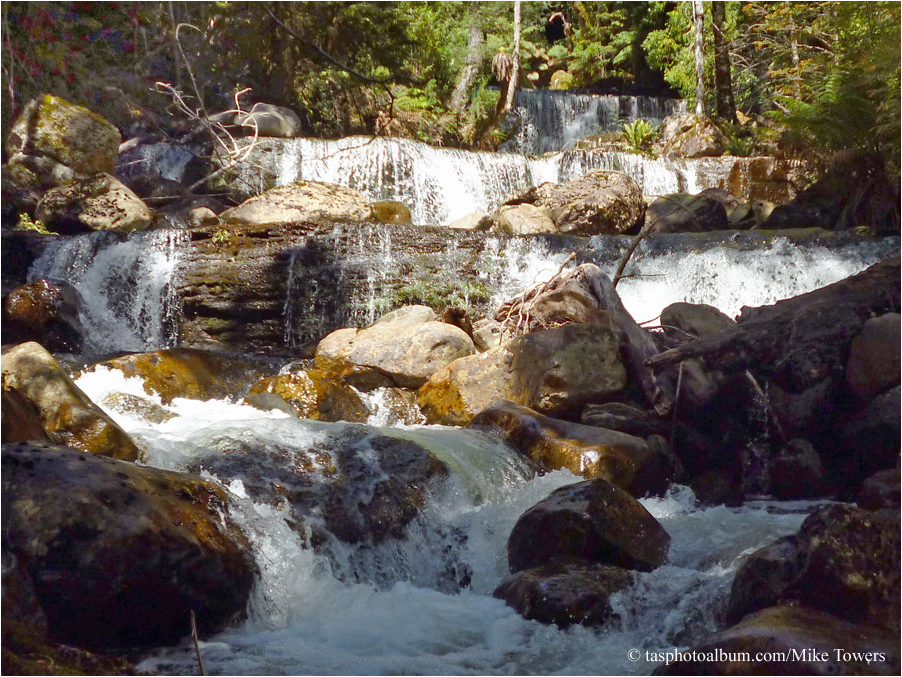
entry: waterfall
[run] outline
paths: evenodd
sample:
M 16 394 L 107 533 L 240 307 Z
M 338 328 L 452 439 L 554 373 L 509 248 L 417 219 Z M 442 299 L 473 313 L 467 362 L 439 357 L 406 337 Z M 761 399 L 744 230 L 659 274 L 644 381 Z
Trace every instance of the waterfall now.
M 490 594 L 507 572 L 506 541 L 519 515 L 557 488 L 579 480 L 564 470 L 536 476 L 509 447 L 482 433 L 436 426 L 383 429 L 356 427 L 370 434 L 411 441 L 431 451 L 448 466 L 449 476 L 431 482 L 427 502 L 403 535 L 376 546 L 329 543 L 317 550 L 285 522 L 285 509 L 250 498 L 250 476 L 217 470 L 216 462 L 206 466 L 201 475 L 219 483 L 234 497 L 233 515 L 250 539 L 260 571 L 248 621 L 199 644 L 210 674 L 631 674 L 651 672 L 655 664 L 629 662 L 629 648 L 658 651 L 688 646 L 715 631 L 736 569 L 743 556 L 783 535 L 796 531 L 810 509 L 811 503 L 782 503 L 777 511 L 765 503 L 751 503 L 739 508 L 698 508 L 689 489 L 677 486 L 664 498 L 641 501 L 672 537 L 669 562 L 653 572 L 637 574 L 634 584 L 611 599 L 615 615 L 604 628 L 574 627 L 564 630 L 524 619 Z M 218 448 L 330 449 L 326 441 L 347 431 L 348 425 L 305 421 L 228 402 L 177 400 L 163 407 L 175 416 L 160 424 L 109 409 L 108 413 L 145 449 L 149 465 L 169 469 L 194 468 L 198 459 L 231 458 Z M 141 381 L 109 370 L 96 370 L 76 382 L 95 401 L 102 404 L 109 393 L 127 391 L 148 398 Z M 141 669 L 164 674 L 185 674 L 195 668 L 194 648 L 186 644 L 152 653 L 140 665 Z M 446 589 L 448 568 L 468 570 L 464 590 Z M 355 451 L 371 462 L 374 456 L 365 437 Z
M 80 292 L 82 304 L 79 310 L 81 322 L 85 332 L 85 351 L 91 355 L 119 351 L 139 351 L 170 347 L 176 345 L 180 303 L 173 290 L 180 244 L 187 239 L 187 233 L 177 230 L 161 229 L 127 235 L 111 232 L 97 232 L 54 240 L 29 269 L 29 279 L 46 278 L 70 283 Z
M 533 155 L 570 149 L 578 141 L 603 132 L 619 131 L 623 123 L 644 119 L 655 125 L 660 125 L 664 118 L 672 113 L 685 112 L 685 104 L 683 100 L 654 97 L 578 94 L 547 90 L 519 90 L 508 123 L 516 132 L 501 146 L 502 150 Z

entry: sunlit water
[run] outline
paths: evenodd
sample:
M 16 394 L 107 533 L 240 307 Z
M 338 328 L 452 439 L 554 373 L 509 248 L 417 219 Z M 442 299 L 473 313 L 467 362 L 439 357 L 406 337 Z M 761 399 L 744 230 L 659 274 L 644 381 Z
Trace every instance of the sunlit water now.
M 653 650 L 687 646 L 716 630 L 738 560 L 758 548 L 798 528 L 807 513 L 807 504 L 747 505 L 741 508 L 697 508 L 690 489 L 677 486 L 664 498 L 642 500 L 672 537 L 669 563 L 653 572 L 638 574 L 636 584 L 612 598 L 615 616 L 602 628 L 573 627 L 566 630 L 525 620 L 490 594 L 507 573 L 506 540 L 519 515 L 558 487 L 580 480 L 564 470 L 536 477 L 507 446 L 480 433 L 436 426 L 381 428 L 382 434 L 414 440 L 446 462 L 452 474 L 431 484 L 427 505 L 407 529 L 407 537 L 364 549 L 342 543 L 316 554 L 287 525 L 279 508 L 249 500 L 240 477 L 221 481 L 234 498 L 233 516 L 251 540 L 260 572 L 247 621 L 199 644 L 208 671 L 212 674 L 648 674 L 656 665 L 628 660 L 628 649 Z M 271 442 L 304 449 L 345 426 L 294 419 L 279 412 L 265 412 L 229 402 L 176 399 L 168 406 L 144 391 L 142 381 L 103 368 L 82 376 L 76 383 L 120 423 L 144 449 L 149 465 L 180 470 L 226 441 Z M 139 668 L 162 674 L 192 674 L 196 669 L 193 648 L 186 644 L 157 652 L 142 661 Z M 175 417 L 154 425 L 137 415 L 124 415 L 108 406 L 108 395 L 122 391 L 150 400 Z M 472 571 L 471 586 L 460 591 L 442 591 L 440 582 L 445 559 L 464 564 Z M 448 532 L 466 536 L 449 544 Z

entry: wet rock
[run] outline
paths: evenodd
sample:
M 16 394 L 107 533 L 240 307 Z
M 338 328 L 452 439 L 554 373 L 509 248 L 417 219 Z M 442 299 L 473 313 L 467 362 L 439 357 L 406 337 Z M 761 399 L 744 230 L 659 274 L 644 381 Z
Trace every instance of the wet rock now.
M 311 181 L 300 181 L 274 188 L 258 196 L 252 197 L 236 207 L 227 210 L 220 215 L 221 220 L 254 225 L 259 224 L 282 225 L 306 220 L 327 221 L 346 221 L 357 222 L 369 220 L 371 212 L 368 202 L 362 195 L 352 189 L 334 184 Z
M 402 202 L 394 200 L 384 200 L 375 202 L 370 205 L 372 212 L 372 220 L 378 223 L 387 223 L 412 224 L 412 217 L 409 208 Z
M 441 322 L 433 310 L 425 306 L 407 306 L 385 315 L 372 325 L 360 331 L 344 329 L 334 332 L 321 341 L 316 350 L 316 363 L 321 369 L 334 373 L 356 388 L 366 391 L 385 386 L 417 388 L 424 384 L 432 375 L 458 358 L 473 354 L 476 348 L 468 335 L 460 328 Z
M 857 503 L 860 508 L 871 511 L 890 510 L 900 511 L 900 486 L 902 482 L 899 467 L 878 472 L 866 479 L 862 484 L 859 491 Z
M 244 399 L 244 403 L 263 410 L 280 409 L 300 418 L 334 422 L 335 421 L 366 422 L 369 414 L 367 407 L 358 393 L 337 376 L 318 369 L 310 369 L 268 377 L 257 382 L 249 390 Z
M 572 324 L 521 336 L 505 344 L 481 354 L 456 360 L 434 374 L 418 392 L 418 403 L 431 422 L 463 426 L 498 397 L 554 415 L 576 412 L 587 402 L 609 399 L 620 395 L 627 386 L 627 374 L 620 355 L 619 338 L 612 330 L 599 325 Z
M 367 402 L 374 425 L 385 426 L 394 426 L 399 424 L 414 425 L 426 423 L 417 403 L 416 393 L 408 390 L 397 388 L 382 388 L 370 393 Z
M 39 279 L 16 288 L 3 298 L 3 343 L 37 342 L 54 352 L 61 351 L 80 352 L 83 340 L 83 332 L 79 315 L 82 300 L 77 290 L 68 283 Z
M 575 557 L 598 563 L 643 571 L 651 571 L 666 562 L 670 539 L 669 535 L 638 501 L 624 491 L 601 479 L 594 479 L 560 488 L 523 514 L 514 527 L 508 541 L 509 568 L 514 572 L 539 566 L 555 560 Z
M 736 158 L 727 181 L 727 187 L 734 194 L 750 202 L 755 212 L 755 218 L 759 223 L 767 218 L 774 205 L 784 204 L 796 197 L 799 185 L 805 185 L 805 175 L 810 169 L 796 159 L 780 159 L 772 157 L 749 157 L 747 158 Z
M 126 393 L 114 392 L 104 396 L 100 403 L 107 408 L 122 414 L 142 419 L 153 424 L 163 423 L 177 416 L 150 399 Z
M 678 302 L 665 307 L 661 315 L 661 323 L 667 336 L 680 340 L 686 340 L 690 338 L 704 338 L 734 326 L 736 322 L 720 310 L 710 305 Z
M 531 235 L 557 232 L 557 228 L 549 216 L 547 210 L 530 204 L 519 204 L 517 205 L 503 205 L 493 214 L 492 219 L 495 223 L 495 230 L 510 235 Z
M 602 428 L 644 438 L 654 434 L 661 435 L 668 433 L 668 423 L 645 411 L 624 403 L 613 402 L 601 404 L 588 404 L 584 407 L 581 415 L 580 422 L 586 425 Z
M 127 434 L 78 388 L 43 347 L 36 343 L 30 342 L 2 350 L 2 437 L 4 442 L 49 441 L 70 446 L 94 454 L 132 461 L 140 457 L 140 450 Z
M 819 509 L 807 518 L 796 535 L 783 538 L 750 556 L 737 572 L 731 593 L 727 616 L 728 622 L 735 623 L 745 615 L 775 604 L 792 603 L 833 614 L 851 621 L 885 627 L 898 633 L 900 610 L 900 539 L 898 522 L 884 519 L 875 513 L 846 504 L 832 504 Z
M 868 400 L 898 385 L 900 380 L 900 345 L 902 345 L 902 333 L 899 313 L 889 313 L 866 320 L 860 331 L 851 341 L 845 375 L 847 387 L 855 396 L 862 400 Z
M 202 467 L 226 483 L 240 479 L 248 495 L 256 501 L 277 505 L 287 501 L 286 519 L 317 548 L 328 542 L 326 531 L 345 542 L 377 544 L 388 538 L 403 536 L 407 526 L 425 503 L 429 481 L 447 474 L 447 468 L 426 449 L 410 441 L 385 435 L 375 428 L 354 424 L 327 424 L 310 422 L 311 431 L 317 433 L 308 446 L 299 444 L 279 445 L 263 441 L 223 440 L 209 455 L 198 458 L 192 468 Z
M 727 139 L 710 118 L 702 117 L 687 113 L 680 113 L 669 116 L 664 120 L 662 132 L 663 154 L 669 157 L 678 157 L 693 158 L 721 156 L 727 147 Z
M 809 441 L 802 439 L 792 439 L 779 451 L 771 463 L 770 478 L 772 492 L 777 498 L 793 500 L 794 499 L 822 497 L 830 493 L 830 488 L 820 456 Z
M 645 206 L 639 186 L 632 178 L 620 172 L 604 170 L 597 170 L 561 184 L 544 183 L 537 187 L 528 188 L 505 199 L 504 205 L 529 204 L 547 209 L 559 233 L 589 236 L 597 234 L 619 234 L 628 230 L 638 223 L 643 215 Z
M 727 213 L 720 202 L 705 194 L 691 195 L 682 192 L 658 197 L 646 210 L 645 219 L 647 226 L 657 233 L 703 232 L 727 229 L 729 225 Z
M 487 429 L 508 442 L 522 454 L 546 469 L 551 470 L 565 468 L 578 475 L 588 478 L 601 478 L 638 497 L 648 494 L 661 495 L 675 477 L 676 467 L 674 459 L 668 454 L 650 449 L 645 440 L 615 431 L 572 423 L 545 416 L 525 407 L 503 400 L 496 400 L 472 420 L 470 427 Z
M 715 470 L 711 470 L 698 475 L 688 482 L 691 489 L 699 502 L 704 505 L 742 505 L 742 490 L 741 479 L 734 470 L 727 468 L 722 468 Z
M 487 231 L 492 227 L 493 223 L 492 218 L 488 215 L 482 212 L 473 212 L 451 222 L 448 227 L 453 229 L 466 230 Z
M 22 154 L 50 159 L 69 168 L 76 174 L 86 175 L 100 172 L 111 173 L 115 170 L 121 138 L 119 132 L 111 123 L 87 109 L 51 95 L 45 95 L 28 103 L 14 123 L 7 138 L 5 147 L 8 155 Z M 57 180 L 46 176 L 41 176 L 44 186 L 61 185 Z
M 656 675 L 816 675 L 861 674 L 894 675 L 899 672 L 899 636 L 877 628 L 859 625 L 822 612 L 795 606 L 775 606 L 751 615 L 735 626 L 714 635 L 686 652 L 686 657 L 654 670 Z M 763 660 L 777 655 L 787 656 L 788 660 Z M 754 659 L 760 655 L 762 660 Z
M 611 595 L 632 583 L 632 574 L 625 569 L 577 560 L 562 561 L 553 561 L 547 564 L 517 572 L 505 578 L 493 592 L 493 596 L 503 600 L 525 618 L 545 623 L 553 623 L 563 628 L 575 624 L 591 626 L 603 624 L 611 614 L 609 599 Z
M 198 631 L 205 637 L 244 615 L 256 569 L 245 538 L 229 519 L 226 496 L 213 484 L 189 475 L 153 469 L 91 455 L 63 447 L 29 444 L 4 445 L 2 454 L 4 548 L 14 555 L 31 577 L 51 638 L 93 649 L 131 649 L 176 643 L 190 632 L 190 611 L 196 612 Z
M 158 395 L 164 404 L 169 404 L 176 398 L 208 400 L 213 399 L 236 399 L 244 395 L 251 384 L 275 371 L 274 367 L 262 361 L 233 355 L 219 354 L 192 348 L 173 348 L 128 355 L 97 363 L 88 368 L 88 372 L 103 368 L 120 371 L 127 377 L 142 378 L 144 390 L 150 395 Z

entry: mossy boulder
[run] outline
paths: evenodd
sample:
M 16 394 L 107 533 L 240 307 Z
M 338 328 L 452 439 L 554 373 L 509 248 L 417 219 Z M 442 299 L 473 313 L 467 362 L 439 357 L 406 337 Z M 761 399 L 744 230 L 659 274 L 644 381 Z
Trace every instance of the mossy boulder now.
M 116 166 L 121 136 L 117 128 L 100 116 L 83 107 L 71 103 L 61 98 L 47 94 L 28 103 L 14 123 L 6 140 L 6 151 L 11 157 L 18 153 L 30 156 L 44 157 L 71 168 L 77 174 L 88 175 L 102 172 L 112 173 Z
M 387 223 L 408 224 L 412 224 L 412 218 L 410 210 L 404 203 L 396 200 L 384 200 L 375 202 L 370 205 L 372 213 L 372 220 L 378 223 Z
M 670 157 L 698 158 L 703 157 L 715 157 L 723 154 L 727 146 L 727 138 L 710 118 L 697 116 L 689 113 L 680 113 L 669 116 L 664 120 L 662 138 L 664 155 Z
M 170 404 L 174 398 L 201 399 L 238 399 L 244 396 L 249 387 L 261 378 L 272 374 L 276 367 L 266 362 L 244 357 L 211 352 L 192 348 L 173 348 L 132 354 L 93 364 L 87 371 L 103 368 L 121 371 L 125 377 L 136 377 L 142 379 L 144 390 L 150 395 L 158 395 L 164 404 Z
M 68 283 L 37 279 L 16 288 L 3 297 L 3 343 L 19 343 L 27 341 L 35 341 L 53 351 L 81 352 L 83 332 L 79 315 L 82 300 L 78 291 Z
M 87 454 L 71 448 L 27 443 L 2 445 L 3 550 L 14 556 L 27 576 L 46 620 L 48 637 L 94 650 L 152 647 L 175 643 L 190 633 L 190 613 L 194 611 L 200 636 L 210 635 L 244 616 L 256 570 L 247 540 L 229 517 L 227 496 L 216 485 L 189 475 L 148 468 Z
M 30 342 L 4 349 L 2 355 L 2 436 L 4 442 L 49 441 L 73 447 L 94 454 L 132 461 L 139 459 L 140 450 L 123 429 L 119 426 L 81 391 L 60 367 L 49 352 L 37 343 Z
M 578 558 L 593 562 L 649 572 L 665 563 L 671 538 L 653 516 L 632 495 L 601 479 L 594 479 L 559 488 L 523 514 L 514 526 L 508 541 L 509 568 L 514 572 L 540 566 L 555 560 Z

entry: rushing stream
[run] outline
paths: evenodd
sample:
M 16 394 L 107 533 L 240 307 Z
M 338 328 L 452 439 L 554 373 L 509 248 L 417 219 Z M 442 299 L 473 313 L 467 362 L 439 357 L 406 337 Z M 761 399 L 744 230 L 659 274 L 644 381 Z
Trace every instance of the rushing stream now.
M 751 502 L 739 507 L 699 508 L 690 489 L 675 485 L 666 496 L 641 501 L 672 537 L 668 564 L 652 572 L 637 574 L 634 584 L 612 597 L 613 616 L 602 628 L 560 628 L 526 620 L 490 594 L 507 573 L 506 543 L 512 527 L 523 512 L 557 488 L 580 480 L 565 470 L 537 476 L 511 448 L 484 433 L 436 426 L 388 427 L 376 393 L 366 398 L 374 406 L 369 426 L 303 420 L 227 401 L 176 399 L 167 405 L 146 393 L 140 380 L 101 368 L 81 375 L 76 383 L 134 438 L 153 467 L 197 472 L 223 485 L 234 497 L 234 517 L 251 542 L 260 571 L 246 621 L 199 644 L 210 674 L 650 674 L 658 664 L 644 659 L 645 652 L 687 647 L 719 629 L 733 576 L 741 558 L 801 526 L 811 504 Z M 475 210 L 491 212 L 510 192 L 546 181 L 561 181 L 597 168 L 619 169 L 635 177 L 647 195 L 720 186 L 733 160 L 664 161 L 631 154 L 568 150 L 576 139 L 639 117 L 659 120 L 682 103 L 626 97 L 587 97 L 546 93 L 519 96 L 520 126 L 506 153 L 475 153 L 386 138 L 263 140 L 233 180 L 250 194 L 303 178 L 352 186 L 370 199 L 401 199 L 412 208 L 415 223 L 444 224 Z M 451 473 L 429 483 L 425 504 L 400 538 L 353 547 L 328 533 L 316 546 L 286 522 L 287 506 L 255 500 L 248 491 L 251 475 L 210 464 L 210 454 L 226 448 L 310 450 L 351 430 L 360 437 L 354 451 L 374 474 L 382 473 L 370 441 L 378 435 L 415 442 L 445 463 Z M 655 238 L 640 245 L 618 290 L 636 321 L 653 321 L 674 300 L 711 304 L 734 316 L 745 305 L 762 305 L 818 288 L 849 276 L 899 249 L 899 238 L 818 240 L 729 233 Z M 59 239 L 34 263 L 29 276 L 68 280 L 80 291 L 87 353 L 148 350 L 178 345 L 181 301 L 175 289 L 191 242 L 183 230 L 171 229 L 124 236 L 100 233 Z M 612 274 L 630 238 L 573 239 L 570 248 L 539 238 L 503 238 L 486 234 L 469 262 L 451 234 L 442 253 L 452 275 L 466 267 L 489 290 L 491 307 L 555 273 L 571 250 Z M 389 281 L 411 269 L 386 232 L 375 241 L 365 240 L 339 265 L 359 267 L 366 282 L 353 300 L 358 325 L 374 320 L 389 304 Z M 283 342 L 290 347 L 310 338 L 297 285 L 312 286 L 293 251 L 284 262 Z M 138 667 L 159 674 L 195 674 L 194 648 L 186 643 L 148 655 Z M 179 180 L 191 158 L 191 151 L 161 144 L 144 147 L 142 158 L 164 176 Z M 154 401 L 158 421 L 110 405 L 120 393 Z

